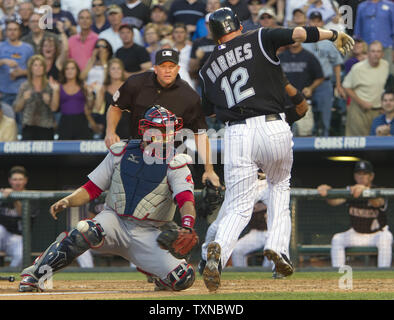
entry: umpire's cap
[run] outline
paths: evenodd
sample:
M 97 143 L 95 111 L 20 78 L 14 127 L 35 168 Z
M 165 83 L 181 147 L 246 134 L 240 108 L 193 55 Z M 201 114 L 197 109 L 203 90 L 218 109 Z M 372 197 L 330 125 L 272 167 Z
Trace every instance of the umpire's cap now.
M 232 32 L 239 30 L 241 25 L 240 21 L 235 12 L 233 12 L 231 8 L 225 7 L 218 9 L 212 13 L 209 17 L 209 26 L 213 39 L 217 42 L 223 36 Z
M 363 160 L 360 161 L 355 164 L 354 171 L 354 173 L 362 171 L 365 172 L 369 173 L 373 173 L 374 172 L 372 164 L 369 161 Z

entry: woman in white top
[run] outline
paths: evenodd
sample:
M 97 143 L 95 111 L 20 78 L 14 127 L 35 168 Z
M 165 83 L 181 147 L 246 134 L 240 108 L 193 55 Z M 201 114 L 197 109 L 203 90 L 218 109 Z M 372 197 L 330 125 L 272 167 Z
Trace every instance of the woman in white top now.
M 108 65 L 108 61 L 112 58 L 113 54 L 112 47 L 108 41 L 104 39 L 98 39 L 95 46 L 93 53 L 81 75 L 82 80 L 86 81 L 86 84 L 93 87 L 97 93 L 99 89 L 103 84 L 105 79 Z

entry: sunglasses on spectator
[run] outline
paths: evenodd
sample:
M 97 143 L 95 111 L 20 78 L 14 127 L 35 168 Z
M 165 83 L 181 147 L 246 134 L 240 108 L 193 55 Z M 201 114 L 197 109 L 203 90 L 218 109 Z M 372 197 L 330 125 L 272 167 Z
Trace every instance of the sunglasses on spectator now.
M 92 4 L 92 7 L 97 7 L 104 6 L 104 3 L 99 3 L 101 4 Z
M 108 48 L 107 45 L 103 44 L 98 44 L 94 47 L 97 48 Z

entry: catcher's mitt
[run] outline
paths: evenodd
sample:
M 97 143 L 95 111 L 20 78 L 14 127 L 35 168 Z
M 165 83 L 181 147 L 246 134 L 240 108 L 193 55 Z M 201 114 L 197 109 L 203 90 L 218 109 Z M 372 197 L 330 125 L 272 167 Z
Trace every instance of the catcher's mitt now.
M 157 238 L 157 241 L 161 249 L 167 250 L 175 257 L 179 259 L 187 258 L 193 248 L 198 244 L 199 238 L 197 234 L 194 229 L 188 228 L 183 228 L 178 227 L 174 228 L 165 229 L 161 232 Z
M 216 209 L 218 209 L 221 204 L 223 203 L 224 199 L 224 191 L 223 189 L 219 187 L 215 187 L 211 182 L 212 181 L 207 180 L 201 194 L 202 200 L 200 204 L 201 214 L 201 215 L 205 217 L 214 213 Z

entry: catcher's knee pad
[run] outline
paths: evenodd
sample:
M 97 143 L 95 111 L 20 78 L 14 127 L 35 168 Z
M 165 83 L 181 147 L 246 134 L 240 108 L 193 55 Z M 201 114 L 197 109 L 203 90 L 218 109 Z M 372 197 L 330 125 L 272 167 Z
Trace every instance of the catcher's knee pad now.
M 195 280 L 195 273 L 194 269 L 191 265 L 184 262 L 177 267 L 167 275 L 167 277 L 165 281 L 172 289 L 172 290 L 177 291 L 184 290 L 192 286 Z
M 42 255 L 37 258 L 32 266 L 22 271 L 22 274 L 28 274 L 38 279 L 42 277 L 44 274 L 41 267 L 46 266 L 50 267 L 52 272 L 55 272 L 71 264 L 74 260 L 76 258 L 90 248 L 97 248 L 103 244 L 105 235 L 104 231 L 99 223 L 96 223 L 90 220 L 84 220 L 87 224 L 82 232 L 77 229 L 72 229 L 69 233 L 65 232 L 61 233 L 57 238 L 55 242 L 50 245 Z

